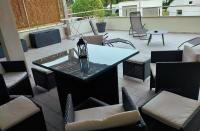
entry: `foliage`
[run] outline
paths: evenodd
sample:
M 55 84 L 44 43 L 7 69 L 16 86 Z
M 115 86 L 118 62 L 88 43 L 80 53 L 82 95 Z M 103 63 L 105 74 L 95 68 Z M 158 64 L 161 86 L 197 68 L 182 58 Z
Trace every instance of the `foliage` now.
M 163 6 L 168 6 L 175 0 L 167 0 L 163 1 L 163 5 L 162 3 Z M 169 7 L 163 7 L 163 9 L 167 9 Z
M 119 14 L 117 13 L 112 13 L 112 11 L 110 10 L 105 10 L 105 16 L 119 16 Z
M 111 4 L 116 4 L 120 2 L 127 1 L 129 0 L 101 0 L 105 8 L 106 7 L 110 4 L 113 5 Z
M 100 9 L 103 9 L 103 5 L 101 1 L 102 0 L 76 0 L 72 6 L 72 12 L 74 13 L 78 13 L 80 14 L 75 14 L 75 16 L 83 17 L 92 16 L 100 17 L 104 17 L 105 12 L 103 12 L 105 11 Z M 84 12 L 86 11 L 91 11 L 93 12 L 80 13 L 80 12 Z M 98 11 L 93 11 L 91 10 L 100 10 Z
M 73 3 L 73 0 L 66 0 L 66 3 L 69 8 Z
M 163 16 L 169 16 L 169 13 L 165 8 L 162 13 Z

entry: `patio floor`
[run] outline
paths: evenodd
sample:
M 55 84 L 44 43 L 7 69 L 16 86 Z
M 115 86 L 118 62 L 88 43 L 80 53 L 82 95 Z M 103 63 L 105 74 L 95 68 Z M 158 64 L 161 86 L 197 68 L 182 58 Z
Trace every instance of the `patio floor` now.
M 129 36 L 127 31 L 108 31 L 109 35 L 109 38 L 121 38 L 126 39 L 131 41 L 140 52 L 140 53 L 145 54 L 150 57 L 150 52 L 156 50 L 176 50 L 179 44 L 185 41 L 194 37 L 199 36 L 196 34 L 183 34 L 169 33 L 165 35 L 165 46 L 162 45 L 162 37 L 158 35 L 159 36 L 153 36 L 151 42 L 149 46 L 147 46 L 147 40 L 141 40 L 137 38 L 133 38 L 132 36 Z M 48 92 L 39 87 L 36 87 L 31 76 L 31 81 L 36 95 L 33 99 L 43 107 L 45 118 L 47 125 L 49 131 L 58 131 L 63 130 L 62 124 L 62 119 L 56 89 L 53 89 Z M 119 83 L 119 87 L 123 87 L 122 86 L 126 87 L 131 96 L 136 104 L 139 106 L 147 99 L 154 94 L 154 92 L 149 90 L 149 86 L 150 80 L 148 77 L 144 82 L 140 80 L 128 77 L 123 77 L 122 70 L 122 64 L 120 64 L 118 68 Z M 52 45 L 50 46 L 37 49 L 32 49 L 25 53 L 25 58 L 26 56 L 27 63 L 29 66 L 29 71 L 31 72 L 30 68 L 35 66 L 31 62 L 37 59 L 57 53 L 75 47 L 78 39 L 74 39 L 76 40 L 64 40 L 59 44 Z M 131 48 L 132 47 L 122 44 L 119 43 L 114 45 L 116 45 L 116 47 Z

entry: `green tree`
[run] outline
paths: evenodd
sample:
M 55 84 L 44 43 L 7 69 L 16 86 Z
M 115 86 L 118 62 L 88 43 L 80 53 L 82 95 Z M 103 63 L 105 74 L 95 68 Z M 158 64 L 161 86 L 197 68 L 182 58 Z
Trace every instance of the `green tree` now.
M 69 7 L 73 4 L 73 0 L 66 0 L 67 6 Z
M 164 5 L 163 9 L 167 9 L 168 7 L 174 0 L 167 0 L 163 1 L 163 5 L 162 3 L 163 7 Z
M 103 5 L 101 1 L 102 0 L 77 0 L 73 3 L 72 8 L 72 12 L 75 13 L 79 13 L 74 15 L 76 16 L 83 17 L 92 16 L 103 17 L 105 13 L 104 10 L 96 11 L 92 11 L 93 10 L 96 10 L 103 9 Z M 91 12 L 81 13 L 79 12 L 84 12 L 86 11 L 91 11 Z
M 105 8 L 106 7 L 110 4 L 111 6 L 110 7 L 112 8 L 112 4 L 116 4 L 120 2 L 127 1 L 129 0 L 101 0 Z

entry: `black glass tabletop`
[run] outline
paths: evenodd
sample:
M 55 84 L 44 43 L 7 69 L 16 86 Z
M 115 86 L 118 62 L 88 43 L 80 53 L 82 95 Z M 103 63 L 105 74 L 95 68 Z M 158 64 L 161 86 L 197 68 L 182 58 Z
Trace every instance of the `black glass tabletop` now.
M 105 46 L 94 45 L 88 44 L 88 57 L 86 58 L 80 58 L 75 54 L 71 54 L 69 55 L 67 51 L 61 52 L 41 59 L 34 61 L 33 64 L 55 71 L 58 71 L 84 80 L 88 79 L 109 68 L 116 65 L 129 58 L 138 53 L 138 50 L 134 49 L 128 49 L 116 48 Z

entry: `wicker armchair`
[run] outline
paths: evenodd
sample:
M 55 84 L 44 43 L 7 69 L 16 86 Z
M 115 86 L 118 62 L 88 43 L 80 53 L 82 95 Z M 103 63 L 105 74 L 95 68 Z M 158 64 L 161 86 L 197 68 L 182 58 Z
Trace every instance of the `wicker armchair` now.
M 33 96 L 33 93 L 29 78 L 28 74 L 24 61 L 3 61 L 1 62 L 0 63 L 0 85 L 4 87 L 8 88 L 8 91 L 10 95 L 28 95 Z
M 0 86 L 0 131 L 28 131 L 32 130 L 37 131 L 47 131 L 43 114 L 42 110 L 40 106 L 33 102 L 29 99 L 23 96 L 18 97 L 12 100 L 10 98 L 7 90 L 8 89 Z
M 129 131 L 127 130 L 136 131 L 144 131 L 146 130 L 146 126 L 143 120 L 140 116 L 140 114 L 138 118 L 137 116 L 138 114 L 134 116 L 132 116 L 134 111 L 138 113 L 137 109 L 133 102 L 132 102 L 125 89 L 125 88 L 122 89 L 123 97 L 123 104 L 113 105 L 109 105 L 94 98 L 90 98 L 82 104 L 78 106 L 75 109 L 73 106 L 72 99 L 70 94 L 68 95 L 67 100 L 65 116 L 65 129 L 68 130 L 79 130 L 81 127 L 81 130 L 106 130 L 104 131 L 111 130 L 109 131 L 116 130 L 124 130 Z M 127 115 L 125 119 L 123 118 L 126 116 L 122 116 L 123 113 L 130 113 L 128 117 Z M 89 124 L 89 123 L 93 123 L 94 124 Z
M 168 90 L 166 91 L 162 91 L 157 94 L 152 98 L 141 106 L 139 109 L 141 114 L 145 121 L 147 125 L 148 131 L 199 131 L 200 129 L 199 120 L 200 122 L 200 102 L 196 100 L 193 100 L 193 97 L 184 97 L 186 93 L 182 94 L 181 93 L 177 94 L 173 92 L 177 90 Z M 187 96 L 191 95 L 189 92 Z
M 155 88 L 155 91 L 158 92 L 161 90 L 173 90 L 174 93 L 184 95 L 182 96 L 188 97 L 194 99 L 198 99 L 200 82 L 200 62 L 182 62 L 182 59 L 183 51 L 179 50 L 174 50 L 176 51 L 152 51 L 151 54 L 151 62 L 150 66 L 151 70 L 150 81 L 150 89 Z

